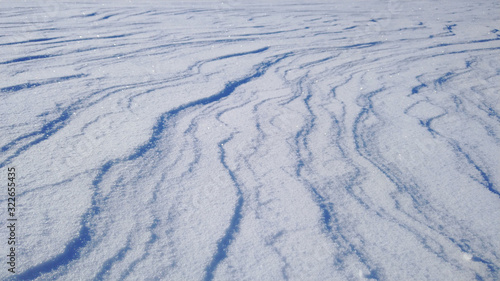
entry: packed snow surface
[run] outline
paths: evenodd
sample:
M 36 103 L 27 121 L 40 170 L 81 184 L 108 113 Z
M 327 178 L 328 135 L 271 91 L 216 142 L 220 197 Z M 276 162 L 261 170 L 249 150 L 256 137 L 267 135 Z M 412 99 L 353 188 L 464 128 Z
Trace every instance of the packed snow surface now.
M 418 1 L 373 0 L 367 1 L 250 1 L 146 2 L 0 1 L 0 163 L 2 187 L 7 184 L 7 167 L 16 167 L 17 249 L 16 275 L 7 271 L 7 190 L 0 195 L 1 257 L 0 279 L 35 280 L 500 280 L 500 1 Z

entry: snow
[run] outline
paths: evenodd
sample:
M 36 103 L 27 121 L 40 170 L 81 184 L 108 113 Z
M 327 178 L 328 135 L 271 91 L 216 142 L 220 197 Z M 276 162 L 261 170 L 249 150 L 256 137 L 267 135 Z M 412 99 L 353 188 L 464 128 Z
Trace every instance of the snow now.
M 364 1 L 270 1 L 98 2 L 0 2 L 0 64 L 0 155 L 1 183 L 7 183 L 7 167 L 17 168 L 17 274 L 8 273 L 6 264 L 0 271 L 1 280 L 496 280 L 500 279 L 500 54 L 499 1 Z M 7 191 L 0 196 L 1 206 L 7 206 Z M 7 210 L 0 212 L 0 222 L 7 223 Z M 8 237 L 7 228 L 2 226 L 1 237 Z M 3 245 L 0 252 L 5 257 L 9 248 Z

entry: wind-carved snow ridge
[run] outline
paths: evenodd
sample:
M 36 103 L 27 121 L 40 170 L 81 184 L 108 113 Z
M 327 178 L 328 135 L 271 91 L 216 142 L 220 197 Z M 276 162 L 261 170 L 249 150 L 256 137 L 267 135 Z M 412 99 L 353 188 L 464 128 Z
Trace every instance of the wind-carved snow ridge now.
M 140 3 L 103 2 L 96 4 L 62 2 L 2 3 L 0 69 L 5 78 L 0 83 L 0 168 L 16 167 L 17 216 L 16 275 L 1 269 L 1 280 L 500 280 L 500 43 L 500 4 L 494 1 L 417 2 L 384 0 L 347 3 L 336 1 L 302 2 L 252 1 Z M 8 213 L 0 211 L 0 219 L 6 221 Z
M 224 144 L 225 144 L 232 139 L 228 138 L 219 143 L 221 163 L 227 171 L 237 190 L 236 194 L 238 198 L 234 209 L 234 213 L 230 221 L 230 224 L 226 231 L 224 235 L 218 242 L 217 246 L 217 250 L 209 264 L 206 269 L 206 274 L 203 280 L 213 280 L 213 276 L 216 269 L 220 262 L 224 260 L 227 256 L 228 248 L 237 233 L 239 229 L 239 225 L 242 218 L 242 209 L 244 202 L 239 184 L 237 179 L 235 175 L 231 169 L 227 165 L 225 159 L 225 155 Z
M 139 147 L 136 152 L 129 156 L 126 160 L 133 160 L 141 156 L 150 149 L 154 148 L 165 128 L 165 124 L 172 118 L 182 111 L 193 107 L 205 105 L 217 102 L 231 94 L 238 87 L 249 82 L 253 79 L 257 78 L 264 74 L 267 69 L 271 66 L 287 56 L 287 54 L 279 57 L 273 61 L 267 61 L 258 65 L 250 75 L 238 80 L 229 82 L 225 85 L 224 89 L 217 94 L 184 104 L 161 115 L 161 116 L 153 128 L 153 134 L 146 144 Z M 264 51 L 268 48 L 263 48 L 253 52 L 246 53 L 247 55 Z M 221 57 L 217 59 L 220 59 L 228 58 L 241 55 L 240 53 L 235 55 L 230 55 Z

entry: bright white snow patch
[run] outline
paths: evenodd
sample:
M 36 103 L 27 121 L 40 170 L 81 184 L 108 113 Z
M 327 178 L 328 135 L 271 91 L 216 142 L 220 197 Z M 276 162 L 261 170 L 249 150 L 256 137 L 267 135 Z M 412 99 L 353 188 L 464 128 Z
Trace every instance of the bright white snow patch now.
M 7 167 L 17 168 L 17 275 L 11 275 L 6 269 L 6 241 L 1 241 L 2 265 L 0 279 L 41 280 L 500 280 L 500 46 L 499 1 L 286 1 L 98 2 L 0 2 L 0 67 L 0 184 L 7 183 Z M 0 221 L 7 222 L 7 211 L 2 209 Z M 8 237 L 7 228 L 1 226 L 0 237 Z M 8 206 L 5 192 L 0 204 Z

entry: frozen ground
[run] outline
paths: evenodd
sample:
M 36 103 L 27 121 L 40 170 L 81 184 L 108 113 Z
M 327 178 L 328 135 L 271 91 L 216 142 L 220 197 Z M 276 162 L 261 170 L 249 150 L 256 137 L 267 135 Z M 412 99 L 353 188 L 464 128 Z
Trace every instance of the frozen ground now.
M 373 1 L 277 2 L 200 2 L 139 4 L 114 1 L 102 4 L 84 3 L 0 1 L 0 163 L 2 187 L 7 183 L 7 166 L 17 168 L 18 228 L 17 275 L 7 272 L 6 190 L 1 194 L 1 279 L 32 280 L 500 280 L 500 1 Z

